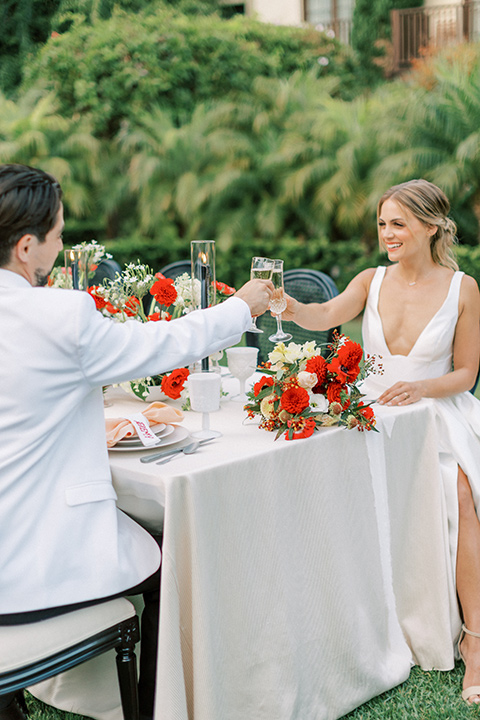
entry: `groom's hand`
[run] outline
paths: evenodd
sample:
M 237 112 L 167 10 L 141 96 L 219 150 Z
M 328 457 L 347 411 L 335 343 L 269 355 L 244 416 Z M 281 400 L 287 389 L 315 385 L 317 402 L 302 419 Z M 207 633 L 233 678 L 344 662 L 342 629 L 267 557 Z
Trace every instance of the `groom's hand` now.
M 249 305 L 252 316 L 257 316 L 262 314 L 266 311 L 274 289 L 272 282 L 269 280 L 254 279 L 249 281 L 238 290 L 235 295 L 243 300 Z

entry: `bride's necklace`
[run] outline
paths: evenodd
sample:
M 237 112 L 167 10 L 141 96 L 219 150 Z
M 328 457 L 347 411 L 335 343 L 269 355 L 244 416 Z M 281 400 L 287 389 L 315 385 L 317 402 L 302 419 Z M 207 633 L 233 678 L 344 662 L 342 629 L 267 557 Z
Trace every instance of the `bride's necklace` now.
M 419 280 L 425 280 L 432 272 L 432 270 L 430 270 L 427 274 L 421 277 L 414 281 L 410 282 L 406 281 L 409 287 L 410 286 L 415 286 Z

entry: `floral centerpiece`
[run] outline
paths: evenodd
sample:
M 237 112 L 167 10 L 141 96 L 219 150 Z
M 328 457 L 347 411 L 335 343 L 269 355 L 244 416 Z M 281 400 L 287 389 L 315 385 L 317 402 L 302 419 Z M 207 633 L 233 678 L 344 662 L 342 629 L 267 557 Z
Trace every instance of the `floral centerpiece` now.
M 333 341 L 328 347 L 328 357 L 323 357 L 320 350 L 313 341 L 300 345 L 292 342 L 287 345 L 279 342 L 269 355 L 269 362 L 265 364 L 263 376 L 247 395 L 249 402 L 245 406 L 249 418 L 260 416 L 260 428 L 270 431 L 276 431 L 276 440 L 283 432 L 287 440 L 306 438 L 322 427 L 340 425 L 349 429 L 356 428 L 361 431 L 375 429 L 375 416 L 370 404 L 364 404 L 358 383 L 371 372 L 376 371 L 374 358 L 370 356 L 364 358 L 361 346 L 343 335 L 336 334 Z
M 101 261 L 112 258 L 111 254 L 107 253 L 104 246 L 98 244 L 94 239 L 89 242 L 83 242 L 73 246 L 71 249 L 77 251 L 82 250 L 86 252 L 88 258 L 87 277 L 92 279 Z M 58 266 L 53 268 L 49 276 L 48 285 L 53 287 L 72 288 L 72 272 L 70 267 L 67 268 Z
M 192 281 L 190 275 L 186 272 L 175 279 L 167 278 L 160 273 L 155 274 L 148 265 L 138 263 L 128 263 L 121 274 L 114 280 L 104 280 L 103 285 L 91 287 L 88 291 L 95 301 L 97 309 L 104 315 L 118 322 L 130 320 L 144 322 L 169 321 L 189 312 L 199 306 L 200 294 L 200 281 Z M 122 384 L 124 388 L 143 400 L 147 400 L 152 388 L 159 387 L 162 393 L 173 400 L 183 397 L 186 401 L 184 385 L 189 373 L 188 368 L 177 368 L 171 372 L 138 379 Z M 218 281 L 216 285 L 218 302 L 222 301 L 234 293 L 236 290 Z

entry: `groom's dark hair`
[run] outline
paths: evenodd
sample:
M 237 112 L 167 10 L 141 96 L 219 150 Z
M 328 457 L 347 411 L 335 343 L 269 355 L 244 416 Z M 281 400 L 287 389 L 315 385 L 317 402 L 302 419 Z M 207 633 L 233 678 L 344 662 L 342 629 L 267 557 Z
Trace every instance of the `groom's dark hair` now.
M 42 170 L 19 164 L 0 165 L 0 267 L 5 266 L 9 262 L 13 248 L 24 234 L 34 234 L 40 242 L 44 241 L 47 233 L 54 227 L 60 206 L 62 194 L 60 185 L 53 176 Z

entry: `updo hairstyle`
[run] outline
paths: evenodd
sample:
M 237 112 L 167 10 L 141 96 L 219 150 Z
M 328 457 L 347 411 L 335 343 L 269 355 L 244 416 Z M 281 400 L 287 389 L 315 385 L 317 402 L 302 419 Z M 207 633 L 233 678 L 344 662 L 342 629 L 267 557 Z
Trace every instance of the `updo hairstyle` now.
M 379 201 L 377 208 L 377 221 L 380 216 L 382 206 L 387 199 L 393 200 L 411 212 L 418 220 L 426 225 L 433 225 L 438 228 L 436 233 L 431 237 L 430 244 L 432 258 L 435 263 L 458 271 L 458 265 L 452 248 L 456 243 L 456 224 L 447 216 L 451 205 L 442 190 L 432 183 L 423 179 L 415 179 L 392 187 L 383 194 Z

